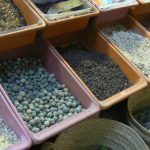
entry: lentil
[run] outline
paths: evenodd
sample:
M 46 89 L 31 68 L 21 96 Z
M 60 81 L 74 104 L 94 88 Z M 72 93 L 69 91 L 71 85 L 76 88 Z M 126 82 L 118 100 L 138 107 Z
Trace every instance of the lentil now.
M 120 48 L 122 53 L 134 64 L 140 69 L 143 74 L 149 78 L 150 78 L 150 58 L 149 60 L 150 54 L 150 40 L 147 38 L 134 32 L 130 30 L 128 30 L 123 27 L 122 26 L 123 30 L 120 30 L 120 24 L 119 27 L 117 25 L 115 28 L 118 28 L 116 31 L 115 29 L 114 31 L 114 27 L 110 27 L 105 28 L 101 30 L 108 38 Z
M 74 97 L 73 102 L 76 105 L 75 108 L 80 108 L 80 111 L 77 109 L 75 109 L 74 114 L 71 109 L 75 107 L 69 103 L 69 101 L 72 95 L 68 88 L 64 85 L 61 84 L 56 78 L 54 74 L 49 74 L 46 70 L 42 65 L 42 63 L 40 59 L 32 57 L 26 58 L 18 58 L 17 60 L 5 61 L 0 63 L 1 68 L 0 72 L 0 76 L 1 82 L 4 87 L 5 91 L 9 91 L 8 94 L 14 104 L 22 117 L 26 122 L 28 126 L 31 131 L 36 133 L 54 124 L 63 120 L 64 116 L 68 116 L 68 114 L 72 113 L 73 115 L 77 113 L 83 111 L 84 108 L 82 107 L 80 102 Z M 64 106 L 61 107 L 61 109 L 58 109 L 58 106 L 61 106 L 60 100 L 62 99 L 66 99 L 63 102 Z M 42 87 L 37 89 L 32 87 L 39 87 L 38 85 L 40 82 L 40 85 L 45 85 Z M 67 95 L 71 95 L 70 96 L 66 96 L 63 94 L 64 90 L 67 91 Z M 61 119 L 58 118 L 59 115 L 63 115 Z M 36 80 L 33 79 L 38 79 L 38 83 Z M 46 87 L 45 83 L 47 83 Z M 17 72 L 15 71 L 18 70 Z M 23 85 L 22 83 L 23 80 Z M 20 88 L 23 87 L 22 89 Z
M 81 78 L 87 85 L 96 96 L 98 99 L 102 100 L 107 98 L 129 87 L 130 85 L 129 81 L 128 80 L 119 67 L 112 59 L 103 54 L 99 52 L 95 52 L 91 50 L 88 49 L 80 44 L 73 44 L 68 47 L 64 48 L 58 48 L 62 55 L 68 62 Z M 77 108 L 76 111 L 78 112 L 82 111 L 77 107 L 77 103 L 71 102 L 71 104 L 67 103 L 68 106 L 72 106 L 72 108 Z M 73 98 L 75 97 L 70 97 L 71 100 L 75 99 Z

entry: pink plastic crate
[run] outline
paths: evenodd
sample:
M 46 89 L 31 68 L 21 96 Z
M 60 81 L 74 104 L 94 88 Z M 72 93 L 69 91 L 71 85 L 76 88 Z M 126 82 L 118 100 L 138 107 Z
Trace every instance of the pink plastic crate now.
M 15 144 L 10 146 L 11 147 L 6 148 L 6 150 L 25 150 L 30 148 L 32 143 L 31 139 L 30 138 L 23 127 L 20 122 L 15 115 L 11 108 L 8 104 L 4 97 L 3 96 L 1 92 L 0 93 L 0 118 L 3 119 L 6 124 L 10 129 L 14 131 L 17 136 L 18 134 L 18 136 L 20 140 L 19 142 Z M 0 87 L 1 89 L 1 84 Z
M 0 53 L 0 60 L 7 60 L 11 58 L 21 57 L 27 55 L 31 55 L 36 56 L 34 55 L 39 55 L 43 61 L 45 67 L 49 73 L 54 73 L 61 83 L 66 84 L 70 90 L 72 94 L 73 95 L 79 100 L 85 109 L 84 111 L 69 118 L 65 119 L 65 120 L 55 124 L 48 128 L 43 130 L 38 133 L 34 133 L 30 131 L 15 107 L 9 98 L 7 94 L 3 88 L 0 89 L 2 92 L 7 101 L 10 105 L 13 110 L 30 136 L 34 144 L 38 144 L 41 143 L 49 138 L 58 134 L 64 130 L 65 129 L 71 126 L 76 124 L 81 121 L 99 113 L 100 109 L 99 105 L 97 103 L 93 98 L 85 89 L 71 72 L 66 66 L 57 56 L 52 50 L 51 52 L 51 46 L 45 42 L 46 41 L 42 42 L 40 40 L 40 44 L 35 46 L 35 48 L 32 52 L 33 47 L 28 47 L 21 49 L 22 48 L 11 51 L 11 53 L 9 53 L 9 51 L 2 53 Z

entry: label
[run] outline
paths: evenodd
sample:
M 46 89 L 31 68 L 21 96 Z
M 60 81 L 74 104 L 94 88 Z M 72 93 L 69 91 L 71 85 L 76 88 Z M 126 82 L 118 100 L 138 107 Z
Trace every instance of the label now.
M 100 9 L 111 9 L 123 7 L 130 6 L 137 4 L 136 0 L 92 0 L 93 3 L 97 5 Z

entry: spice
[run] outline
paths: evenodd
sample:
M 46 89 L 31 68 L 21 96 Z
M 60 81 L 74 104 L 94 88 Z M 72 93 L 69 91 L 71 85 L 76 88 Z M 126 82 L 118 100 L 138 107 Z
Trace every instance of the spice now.
M 134 113 L 134 116 L 137 121 L 150 132 L 150 107 L 145 107 L 147 108 L 143 108 Z
M 17 28 L 17 27 L 21 27 L 26 25 L 25 22 L 25 21 L 19 9 L 15 5 L 12 1 L 13 0 L 0 0 L 0 32 L 5 31 L 6 31 Z
M 101 53 L 90 50 L 83 46 L 79 44 L 75 44 L 68 47 L 59 49 L 62 55 L 67 61 L 79 76 L 86 84 L 88 86 L 98 99 L 102 100 L 107 98 L 127 88 L 131 85 L 126 77 L 119 67 L 112 59 Z
M 0 121 L 0 150 L 3 150 L 8 147 L 12 145 L 17 143 L 19 140 L 18 136 L 9 128 L 7 126 L 1 118 Z
M 83 111 L 83 108 L 80 102 L 73 96 L 69 90 L 66 85 L 60 83 L 57 79 L 54 74 L 49 74 L 43 66 L 41 60 L 33 57 L 27 58 L 18 58 L 17 60 L 13 60 L 5 61 L 0 63 L 1 67 L 0 77 L 3 85 L 13 103 L 14 104 L 24 120 L 27 124 L 29 129 L 33 132 L 36 133 L 54 124 Z
M 109 27 L 102 29 L 100 29 L 109 39 L 110 40 L 119 47 L 121 51 L 131 62 L 137 66 L 145 76 L 150 77 L 150 41 L 149 39 L 130 30 L 128 30 L 123 27 L 121 28 L 120 29 L 120 25 L 115 27 Z M 118 27 L 119 27 L 117 30 L 113 30 Z M 121 29 L 123 28 L 123 30 Z

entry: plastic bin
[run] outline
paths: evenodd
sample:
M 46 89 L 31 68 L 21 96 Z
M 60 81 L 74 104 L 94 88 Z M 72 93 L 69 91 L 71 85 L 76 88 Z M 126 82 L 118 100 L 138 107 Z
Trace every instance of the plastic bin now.
M 29 55 L 34 56 L 36 55 L 41 56 L 42 60 L 44 61 L 44 65 L 48 72 L 50 73 L 54 73 L 59 81 L 64 84 L 67 85 L 71 92 L 81 103 L 85 110 L 73 116 L 53 125 L 48 128 L 41 131 L 37 133 L 34 133 L 28 129 L 26 123 L 25 123 L 10 99 L 9 98 L 7 94 L 2 87 L 1 90 L 8 103 L 9 103 L 11 107 L 30 136 L 34 144 L 38 144 L 41 143 L 49 138 L 58 134 L 65 129 L 71 126 L 76 124 L 81 121 L 99 113 L 100 109 L 98 105 L 93 98 L 73 75 L 71 72 L 57 56 L 52 50 L 51 52 L 51 46 L 44 42 L 43 45 L 41 40 L 40 40 L 36 43 L 41 43 L 36 46 L 34 50 L 32 46 L 25 47 L 21 49 L 11 50 L 8 51 L 4 53 L 0 53 L 0 60 L 6 60 L 18 57 Z M 11 53 L 8 52 L 12 51 L 11 52 Z
M 148 38 L 149 40 L 150 38 L 150 34 L 148 30 L 147 31 L 145 27 L 144 27 L 137 21 L 132 17 L 128 15 L 129 16 L 127 16 L 124 18 L 123 18 L 120 20 L 113 21 L 109 23 L 105 24 L 105 26 L 101 25 L 100 28 L 108 26 L 117 24 L 121 24 L 125 26 L 129 29 L 133 30 L 135 32 Z M 122 54 L 127 61 L 130 62 L 131 65 L 146 78 L 147 82 L 150 83 L 150 79 L 147 77 L 142 74 L 144 73 L 141 73 L 141 72 L 129 59 L 125 57 L 121 51 L 121 49 L 104 35 L 104 34 L 99 31 L 100 35 L 104 38 L 105 42 L 107 42 L 107 43 L 112 45 L 120 54 Z
M 139 0 L 140 3 L 141 4 L 136 7 L 130 9 L 130 14 L 133 16 L 138 16 L 144 14 L 150 13 L 150 1 L 149 3 L 145 3 L 141 0 Z
M 48 38 L 55 37 L 55 36 L 70 32 L 76 31 L 79 30 L 86 28 L 86 27 L 88 24 L 90 17 L 95 16 L 99 14 L 99 12 L 91 3 L 87 1 L 87 3 L 93 7 L 93 12 L 90 13 L 77 16 L 70 17 L 65 19 L 56 20 L 52 21 L 48 20 L 48 19 L 44 13 L 30 0 L 28 0 L 28 2 L 34 9 L 43 19 L 46 23 L 47 26 L 46 27 L 43 31 L 42 34 L 43 38 Z
M 138 5 L 140 6 L 130 10 L 130 13 L 134 18 L 135 19 L 139 22 L 139 26 L 142 28 L 145 26 L 143 25 L 142 25 L 141 21 L 145 21 L 150 20 L 150 1 L 149 3 L 145 3 L 141 5 Z M 145 29 L 146 30 L 147 30 L 146 26 Z
M 91 18 L 90 24 L 93 26 L 98 26 L 100 24 L 104 23 L 109 22 L 115 19 L 119 19 L 127 15 L 129 10 L 129 8 L 124 8 L 122 9 L 121 7 L 121 9 L 106 11 L 108 12 L 102 12 L 97 16 L 93 18 Z
M 6 124 L 10 129 L 14 131 L 17 136 L 18 136 L 20 140 L 19 142 L 15 144 L 10 146 L 11 147 L 6 148 L 6 150 L 23 150 L 27 149 L 31 147 L 32 142 L 29 136 L 14 113 L 9 105 L 3 96 L 1 92 L 0 93 L 0 118 L 3 119 Z M 0 87 L 1 89 L 1 84 Z
M 131 7 L 137 6 L 139 4 L 135 1 L 135 2 L 129 5 L 120 5 L 120 7 L 114 8 L 116 7 L 104 10 L 100 8 L 99 7 L 98 5 L 93 2 L 96 7 L 100 10 L 100 14 L 97 16 L 92 18 L 90 22 L 91 25 L 93 26 L 97 26 L 103 23 L 106 23 L 114 20 L 119 19 L 126 16 L 128 13 Z
M 21 27 L 5 32 L 1 32 L 0 35 L 0 51 L 3 51 L 11 48 L 15 48 L 32 43 L 34 42 L 36 35 L 37 31 L 43 29 L 45 27 L 45 23 L 44 22 L 36 13 L 29 5 L 25 0 L 13 0 L 14 4 L 19 8 L 27 24 L 27 26 Z
M 121 55 L 114 47 L 107 42 L 106 41 L 97 31 L 98 30 L 92 30 L 88 29 L 88 33 L 84 35 L 84 39 L 80 39 L 81 35 L 80 36 L 80 32 L 78 32 L 78 36 L 74 33 L 72 36 L 68 34 L 68 37 L 66 34 L 65 37 L 66 40 L 62 40 L 65 38 L 63 36 L 52 39 L 49 41 L 53 44 L 58 47 L 58 46 L 62 46 L 67 44 L 67 38 L 68 40 L 68 44 L 72 43 L 74 39 L 74 42 L 78 41 L 82 43 L 90 48 L 94 50 L 99 51 L 105 54 L 113 59 L 120 67 L 123 72 L 124 72 L 128 79 L 133 85 L 130 87 L 110 97 L 106 99 L 101 101 L 97 99 L 91 91 L 77 74 L 73 69 L 61 55 L 62 54 L 59 54 L 55 48 L 52 49 L 55 54 L 61 61 L 65 63 L 65 64 L 76 77 L 84 87 L 94 98 L 99 104 L 101 109 L 104 110 L 105 110 L 118 103 L 122 101 L 128 97 L 130 95 L 147 86 L 147 84 L 145 80 L 137 70 L 122 56 Z M 70 40 L 71 38 L 72 40 L 71 42 Z M 75 39 L 76 36 L 76 41 Z
M 145 4 L 143 5 L 150 3 L 150 0 L 149 2 L 145 0 L 136 0 L 141 4 Z

